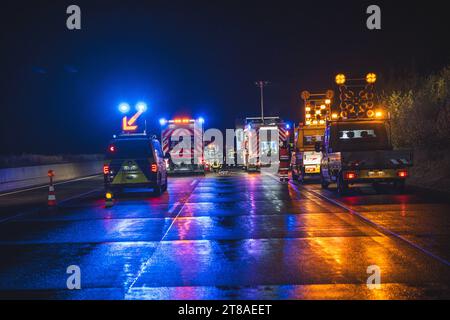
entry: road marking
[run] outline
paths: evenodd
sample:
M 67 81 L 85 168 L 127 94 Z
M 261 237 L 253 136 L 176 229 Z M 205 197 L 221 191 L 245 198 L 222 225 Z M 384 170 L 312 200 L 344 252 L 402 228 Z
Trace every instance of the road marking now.
M 15 218 L 17 218 L 41 211 L 46 210 L 46 209 L 47 208 L 43 207 L 41 208 L 37 208 L 8 217 L 5 218 L 0 220 L 0 224 L 6 222 Z M 59 202 L 58 203 L 58 204 L 62 204 L 75 199 L 81 198 L 89 194 L 102 190 L 102 188 L 97 188 L 87 192 L 70 197 Z
M 24 192 L 29 191 L 45 188 L 48 188 L 48 185 L 43 185 L 41 186 L 33 187 L 19 190 L 5 193 L 0 194 L 0 197 Z M 55 185 L 55 186 L 79 181 L 91 179 L 100 176 L 100 174 L 97 175 L 79 178 L 74 179 L 56 183 L 52 184 Z
M 166 237 L 170 230 L 181 213 L 190 197 L 195 189 L 197 185 L 195 185 L 193 189 L 191 191 L 188 197 L 186 197 L 184 201 L 182 203 L 178 202 L 175 203 L 171 208 L 171 209 L 175 209 L 176 208 L 181 204 L 181 206 L 178 211 L 175 217 L 173 218 L 171 223 L 164 234 L 161 239 L 156 246 L 153 252 L 147 261 L 142 265 L 133 281 L 131 283 L 125 295 L 125 299 L 127 294 L 129 294 L 132 290 L 134 286 L 141 276 L 145 271 L 153 262 L 153 260 L 155 253 L 161 244 L 161 243 Z M 197 181 L 197 178 L 196 180 L 193 181 Z
M 197 181 L 197 179 L 194 179 L 191 183 L 190 185 L 193 186 Z
M 73 196 L 63 200 L 58 203 L 61 204 L 62 204 L 75 199 L 81 198 L 95 192 L 103 190 L 103 186 L 102 188 L 98 188 L 88 191 L 84 193 Z
M 450 267 L 450 262 L 438 256 L 424 248 L 414 243 L 400 235 L 382 226 L 363 216 L 362 214 L 347 206 L 341 202 L 323 195 L 320 193 L 302 186 L 300 188 L 319 198 L 323 199 L 341 208 L 358 217 L 365 222 L 370 225 L 382 231 L 382 232 L 400 240 L 429 256 Z M 298 189 L 298 187 L 292 183 L 289 183 L 294 187 Z
M 424 248 L 414 243 L 400 235 L 380 225 L 365 217 L 360 213 L 342 203 L 338 201 L 323 195 L 317 191 L 311 190 L 303 186 L 299 186 L 289 180 L 290 185 L 300 191 L 299 188 L 311 194 L 316 197 L 330 202 L 335 205 L 356 216 L 362 220 L 369 225 L 377 229 L 382 231 L 385 235 L 387 234 L 402 241 L 425 254 L 432 258 L 437 260 L 447 266 L 450 266 L 450 262 L 438 256 Z M 266 175 L 281 183 L 274 175 L 266 173 Z
M 168 212 L 172 214 L 177 207 L 179 206 L 180 202 L 177 201 L 177 202 L 172 205 L 168 211 Z

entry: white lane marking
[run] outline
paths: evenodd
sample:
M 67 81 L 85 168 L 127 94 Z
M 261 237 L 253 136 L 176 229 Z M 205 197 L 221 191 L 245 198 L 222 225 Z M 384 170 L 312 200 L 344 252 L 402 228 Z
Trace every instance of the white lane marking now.
M 305 187 L 300 186 L 300 188 L 308 192 L 317 198 L 326 200 L 343 209 L 355 215 L 364 221 L 368 224 L 380 230 L 385 233 L 406 243 L 414 248 L 446 265 L 450 267 L 450 262 L 436 255 L 424 248 L 414 243 L 400 235 L 380 225 L 365 217 L 361 214 L 353 209 L 347 206 L 340 202 L 326 196 L 325 196 L 318 192 Z M 290 181 L 289 184 L 298 190 L 299 186 Z M 279 181 L 272 174 L 266 174 L 273 179 Z
M 5 193 L 0 194 L 0 197 L 24 192 L 29 191 L 45 188 L 46 188 L 50 187 L 47 185 L 43 185 L 41 186 L 33 187 L 19 190 Z M 84 180 L 92 179 L 101 175 L 99 174 L 97 175 L 91 176 L 69 180 L 61 182 L 54 183 L 53 185 L 60 185 L 69 183 L 76 182 Z
M 399 239 L 418 250 L 427 255 L 435 259 L 448 266 L 450 266 L 450 262 L 436 255 L 424 248 L 414 243 L 400 235 L 380 225 L 365 217 L 360 213 L 338 201 L 323 195 L 316 191 L 309 189 L 305 187 L 300 187 L 303 189 L 317 197 L 326 200 L 358 217 L 364 221 L 371 226 L 381 230 L 385 233 L 390 235 L 395 238 Z M 298 188 L 295 184 L 293 186 Z
M 58 203 L 60 204 L 65 203 L 72 200 L 76 199 L 81 198 L 95 192 L 103 190 L 103 188 L 98 188 L 91 190 L 84 193 L 73 196 L 63 200 Z
M 125 296 L 130 293 L 136 283 L 147 268 L 147 267 L 153 263 L 153 259 L 156 251 L 164 240 L 175 222 L 183 210 L 191 195 L 195 189 L 195 186 L 192 190 L 190 195 L 186 199 L 183 203 L 178 202 L 171 208 L 175 208 L 181 204 L 182 204 L 176 215 L 172 220 L 171 224 L 169 226 L 161 239 L 156 246 L 152 254 L 147 261 L 143 264 L 139 270 L 139 271 L 134 280 L 133 280 L 128 288 L 127 292 Z
M 6 222 L 15 218 L 18 218 L 23 216 L 30 215 L 30 214 L 44 210 L 47 210 L 43 207 L 41 208 L 36 208 L 32 210 L 20 213 L 17 214 L 9 217 L 3 218 L 5 219 L 0 220 L 0 224 Z M 76 199 L 80 198 L 92 193 L 102 190 L 102 188 L 97 188 L 90 191 L 80 194 L 70 197 L 59 202 L 59 204 L 60 204 Z
M 177 201 L 177 202 L 173 204 L 170 208 L 168 212 L 172 214 L 177 207 L 179 206 L 180 202 Z
M 197 179 L 194 179 L 190 184 L 192 187 L 197 181 Z

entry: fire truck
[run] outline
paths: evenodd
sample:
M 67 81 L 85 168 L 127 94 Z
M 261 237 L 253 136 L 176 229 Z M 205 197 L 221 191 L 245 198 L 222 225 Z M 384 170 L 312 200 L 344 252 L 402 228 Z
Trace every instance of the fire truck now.
M 316 142 L 316 152 L 322 152 L 321 169 L 321 182 L 322 188 L 327 188 L 330 183 L 336 183 L 339 194 L 345 194 L 351 185 L 366 184 L 372 184 L 377 191 L 383 183 L 391 183 L 402 192 L 409 173 L 408 168 L 413 165 L 413 155 L 411 150 L 393 150 L 390 137 L 390 128 L 389 115 L 382 107 L 377 104 L 374 86 L 377 76 L 373 73 L 369 73 L 365 78 L 353 79 L 348 79 L 342 74 L 337 75 L 335 81 L 339 85 L 340 97 L 339 111 L 332 113 L 331 120 L 327 122 L 323 142 Z
M 326 120 L 331 116 L 331 105 L 334 94 L 333 90 L 329 90 L 324 93 L 311 93 L 307 91 L 303 91 L 301 96 L 304 101 L 304 122 L 300 123 L 298 127 L 294 128 L 294 147 L 291 156 L 291 161 L 292 179 L 300 182 L 304 182 L 305 178 L 310 177 L 310 178 L 319 177 L 322 154 L 315 151 L 315 143 L 322 141 L 326 126 Z
M 176 118 L 170 120 L 160 119 L 162 148 L 165 156 L 167 168 L 169 174 L 184 173 L 197 173 L 204 174 L 203 139 L 203 126 L 204 122 L 203 118 L 196 119 L 184 118 Z
M 243 132 L 243 141 L 241 145 L 243 149 L 244 167 L 248 172 L 255 171 L 260 171 L 261 167 L 268 167 L 279 162 L 279 149 L 281 145 L 289 140 L 289 126 L 278 117 L 249 117 L 245 119 L 245 126 Z

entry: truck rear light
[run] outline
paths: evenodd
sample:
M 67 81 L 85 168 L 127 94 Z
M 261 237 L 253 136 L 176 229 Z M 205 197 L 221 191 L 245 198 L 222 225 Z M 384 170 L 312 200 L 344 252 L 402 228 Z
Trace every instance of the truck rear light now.
M 105 164 L 103 167 L 103 173 L 106 174 L 104 175 L 109 174 L 110 170 L 110 169 L 109 165 Z
M 151 167 L 151 171 L 154 173 L 158 172 L 157 171 L 157 165 L 156 164 L 152 164 Z
M 358 175 L 354 172 L 345 172 L 344 177 L 347 180 L 351 180 L 356 178 L 357 176 Z
M 397 172 L 397 176 L 401 178 L 404 178 L 408 177 L 408 171 L 406 170 L 398 170 Z

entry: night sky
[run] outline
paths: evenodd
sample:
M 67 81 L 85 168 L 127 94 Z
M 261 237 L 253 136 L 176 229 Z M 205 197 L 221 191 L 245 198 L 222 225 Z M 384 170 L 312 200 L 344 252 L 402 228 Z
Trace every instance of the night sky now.
M 58 154 L 101 153 L 111 135 L 119 131 L 121 119 L 116 107 L 122 100 L 133 104 L 141 100 L 146 101 L 150 108 L 146 116 L 151 131 L 159 134 L 158 118 L 182 115 L 206 118 L 206 127 L 233 128 L 235 118 L 259 115 L 259 92 L 253 81 L 261 79 L 270 81 L 271 85 L 266 88 L 266 115 L 279 115 L 285 119 L 299 121 L 301 112 L 299 94 L 301 90 L 321 91 L 332 87 L 335 73 L 341 72 L 358 77 L 372 70 L 382 78 L 407 70 L 415 70 L 424 75 L 450 63 L 449 21 L 444 1 L 422 1 L 420 5 L 412 1 L 270 1 L 104 1 L 16 1 L 1 1 L 0 39 L 1 43 L 0 62 L 1 154 L 22 153 Z M 382 31 L 369 31 L 366 27 L 366 7 L 371 4 L 379 4 L 382 10 Z M 66 29 L 66 7 L 71 4 L 80 5 L 82 13 L 82 28 L 79 32 Z

